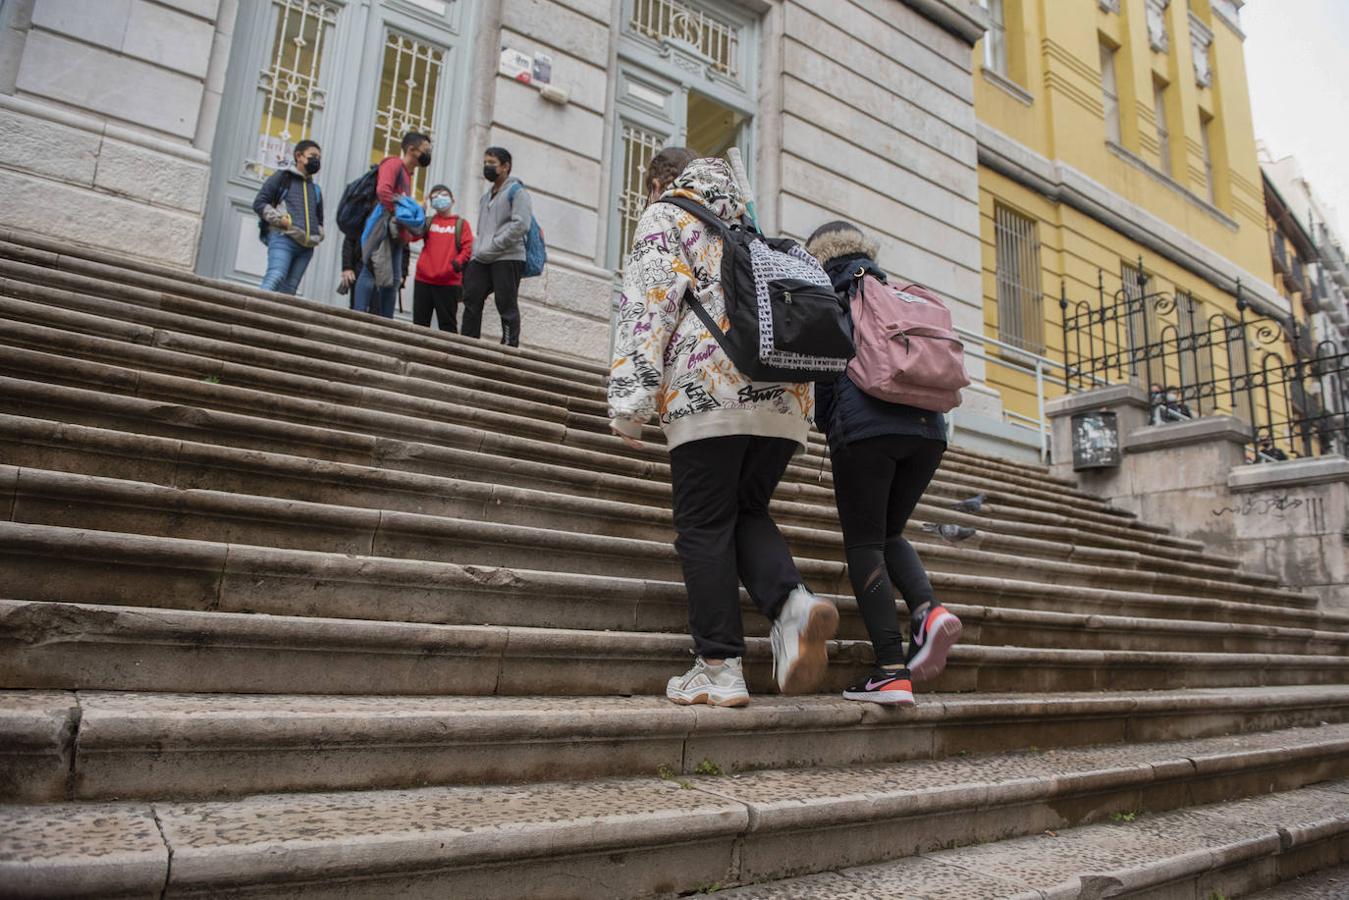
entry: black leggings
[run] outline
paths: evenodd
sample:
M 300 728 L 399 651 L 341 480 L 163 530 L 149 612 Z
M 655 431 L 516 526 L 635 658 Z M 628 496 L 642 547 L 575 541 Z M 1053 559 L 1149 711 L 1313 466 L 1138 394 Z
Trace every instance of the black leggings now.
M 413 296 L 413 320 L 415 324 L 429 327 L 433 311 L 440 331 L 457 332 L 457 316 L 459 303 L 462 295 L 462 287 L 458 285 L 435 285 L 415 280 Z
M 769 514 L 768 504 L 798 445 L 788 439 L 738 435 L 703 439 L 682 444 L 670 451 L 676 550 L 682 563 L 689 602 L 689 623 L 697 654 L 705 658 L 719 659 L 743 656 L 745 649 L 738 582 L 743 583 L 753 602 L 768 619 L 775 619 L 790 592 L 802 581 L 788 545 Z
M 903 664 L 905 657 L 892 582 L 898 586 L 910 612 L 935 601 L 931 583 L 913 546 L 901 535 L 904 527 L 939 466 L 946 443 L 916 436 L 881 436 L 845 445 L 833 454 L 833 476 L 836 500 L 843 532 L 850 579 L 879 665 Z

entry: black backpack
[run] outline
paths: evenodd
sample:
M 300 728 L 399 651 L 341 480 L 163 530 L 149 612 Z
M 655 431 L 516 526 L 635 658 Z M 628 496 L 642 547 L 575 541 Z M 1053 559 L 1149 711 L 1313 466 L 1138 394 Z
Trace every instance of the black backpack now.
M 855 351 L 844 307 L 818 261 L 789 238 L 767 238 L 755 229 L 737 225 L 729 226 L 701 204 L 686 198 L 672 197 L 661 199 L 692 214 L 723 239 L 721 282 L 729 327 L 723 332 L 690 290 L 686 297 L 689 306 L 742 374 L 754 381 L 799 383 L 834 379 L 845 370 Z
M 341 232 L 348 237 L 360 240 L 365 223 L 376 202 L 376 191 L 378 163 L 346 186 L 340 199 L 336 216 L 337 225 Z

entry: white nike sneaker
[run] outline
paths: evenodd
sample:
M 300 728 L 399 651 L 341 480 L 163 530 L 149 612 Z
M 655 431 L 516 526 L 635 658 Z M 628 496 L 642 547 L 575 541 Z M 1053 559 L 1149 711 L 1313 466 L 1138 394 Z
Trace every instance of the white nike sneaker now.
M 680 705 L 704 704 L 727 707 L 743 707 L 749 703 L 749 695 L 744 677 L 741 658 L 729 658 L 713 666 L 698 656 L 693 667 L 682 676 L 672 677 L 667 684 L 666 697 Z
M 835 634 L 840 616 L 834 604 L 817 597 L 801 584 L 792 591 L 771 629 L 770 638 L 774 659 L 774 673 L 780 692 L 784 694 L 801 694 L 816 690 L 824 680 L 828 665 L 827 643 Z

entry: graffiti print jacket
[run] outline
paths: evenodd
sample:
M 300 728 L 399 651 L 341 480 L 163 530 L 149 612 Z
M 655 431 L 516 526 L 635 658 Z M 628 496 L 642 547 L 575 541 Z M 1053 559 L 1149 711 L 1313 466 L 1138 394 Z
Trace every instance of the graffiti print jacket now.
M 670 448 L 692 441 L 729 435 L 752 435 L 790 439 L 804 448 L 813 411 L 813 393 L 811 384 L 753 383 L 738 370 L 684 302 L 690 289 L 723 328 L 729 327 L 720 280 L 722 244 L 720 237 L 706 234 L 701 221 L 670 203 L 654 203 L 641 215 L 626 265 L 617 321 L 608 398 L 614 428 L 636 438 L 642 424 L 657 416 Z M 725 222 L 737 221 L 746 207 L 729 165 L 721 159 L 698 159 L 690 164 L 664 195 L 689 198 L 705 206 Z

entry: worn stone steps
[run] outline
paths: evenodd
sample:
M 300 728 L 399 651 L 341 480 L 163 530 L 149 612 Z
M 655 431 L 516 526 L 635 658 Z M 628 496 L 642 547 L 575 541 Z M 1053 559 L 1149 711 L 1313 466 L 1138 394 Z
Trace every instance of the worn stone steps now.
M 89 384 L 118 377 L 100 370 L 105 365 L 208 384 L 218 398 L 263 409 L 274 415 L 294 408 L 283 401 L 292 398 L 303 401 L 299 421 L 313 421 L 313 404 L 334 404 L 348 410 L 376 410 L 438 423 L 467 424 L 555 444 L 563 444 L 620 457 L 651 459 L 659 450 L 632 451 L 608 434 L 604 418 L 578 415 L 565 408 L 432 384 L 377 371 L 371 379 L 352 366 L 331 364 L 323 366 L 297 358 L 293 363 L 279 362 L 280 369 L 259 366 L 257 356 L 264 352 L 216 341 L 187 338 L 133 324 L 125 325 L 119 338 L 76 333 L 66 328 L 12 320 L 1 334 L 0 371 L 23 377 L 54 377 L 67 384 Z M 1100 523 L 1117 524 L 1126 519 L 1099 500 L 1076 499 L 1037 487 L 1013 485 L 953 469 L 941 473 L 937 491 L 962 495 L 984 491 L 994 503 L 1054 510 Z M 830 485 L 823 459 L 808 456 L 788 469 L 791 476 Z M 70 361 L 87 360 L 89 365 L 52 370 L 52 360 Z M 78 314 L 60 311 L 44 315 L 90 321 Z M 663 462 L 655 463 L 664 474 L 668 470 Z
M 1200 900 L 1247 897 L 1251 900 L 1342 900 L 1349 895 L 1349 866 L 1333 864 L 1349 858 L 1349 783 L 1339 781 L 1258 797 L 1164 813 L 1127 811 L 1114 821 L 980 845 L 924 853 L 893 862 L 715 892 L 728 900 L 890 900 L 898 896 L 942 900 L 1077 900 L 1100 897 L 1170 897 Z
M 404 323 L 382 320 L 291 297 L 283 297 L 232 283 L 222 295 L 222 284 L 181 270 L 133 261 L 115 260 L 96 249 L 55 243 L 40 236 L 0 230 L 0 270 L 17 282 L 27 281 L 51 288 L 64 283 L 75 289 L 93 286 L 100 294 L 114 289 L 122 302 L 142 302 L 149 308 L 174 308 L 197 297 L 217 308 L 204 317 L 238 316 L 239 296 L 258 298 L 265 302 L 246 304 L 248 315 L 275 318 L 266 323 L 268 331 L 289 331 L 297 320 L 308 326 L 335 326 L 324 334 L 341 346 L 351 346 L 353 333 L 394 341 L 393 350 L 412 346 L 454 351 L 455 370 L 462 368 L 465 354 L 471 363 L 479 359 L 502 360 L 480 342 L 409 327 Z M 1083 497 L 1072 480 L 1050 475 L 1046 466 L 1015 462 L 953 447 L 947 457 L 976 463 L 982 469 L 1025 479 L 1035 487 L 1051 483 Z M 529 359 L 538 358 L 565 367 L 573 362 L 527 349 L 503 351 L 507 360 L 517 354 Z M 590 376 L 605 374 L 603 368 L 593 363 L 578 364 Z M 604 390 L 592 381 L 593 396 L 602 403 Z M 195 306 L 189 312 L 202 315 L 203 307 Z M 821 438 L 814 436 L 813 445 L 821 446 Z M 128 284 L 128 272 L 136 275 Z
M 0 556 L 6 565 L 9 596 L 16 599 L 161 606 L 188 609 L 452 624 L 490 624 L 547 627 L 561 623 L 597 630 L 682 632 L 686 628 L 687 600 L 679 581 L 616 577 L 295 550 L 0 521 Z M 1083 588 L 938 571 L 932 575 L 934 587 L 966 622 L 965 642 L 1051 648 L 1343 654 L 1349 616 L 1310 610 L 1283 609 L 1273 625 L 1268 606 L 1128 591 Z M 851 594 L 831 596 L 842 612 L 840 638 L 865 637 Z M 766 625 L 744 596 L 747 633 L 766 634 Z
M 649 507 L 618 507 L 619 517 L 606 516 L 608 503 L 556 497 L 552 516 L 541 502 L 533 513 L 538 524 L 526 525 L 499 520 L 510 505 L 530 506 L 529 494 L 512 497 L 506 489 L 475 490 L 459 484 L 460 515 L 418 513 L 206 490 L 183 490 L 149 483 L 53 471 L 0 466 L 0 504 L 10 505 L 10 521 L 324 552 L 432 560 L 505 567 L 529 567 L 544 559 L 550 568 L 582 574 L 679 579 L 683 570 L 663 530 L 668 515 Z M 1118 552 L 1067 547 L 1033 539 L 989 534 L 952 546 L 940 541 L 922 544 L 924 560 L 931 569 L 1094 587 L 1149 589 L 1213 599 L 1303 607 L 1316 606 L 1314 596 L 1212 578 L 1120 567 L 1120 562 L 1139 562 Z M 840 594 L 850 590 L 838 531 L 785 525 L 804 579 L 820 590 Z M 558 517 L 596 524 L 592 531 L 562 531 Z M 1070 559 L 1048 558 L 1056 550 L 1070 551 Z
M 1349 763 L 1349 725 L 1332 725 L 1218 738 L 918 761 L 879 766 L 761 771 L 732 776 L 697 775 L 666 781 L 652 776 L 573 783 L 264 795 L 224 801 L 99 803 L 15 806 L 0 808 L 0 880 L 21 894 L 75 889 L 102 895 L 138 892 L 166 896 L 316 894 L 351 897 L 569 897 L 601 885 L 606 897 L 633 897 L 669 894 L 895 860 L 951 846 L 1015 838 L 1109 818 L 1290 790 L 1344 776 Z M 1300 838 L 1338 841 L 1346 829 L 1342 781 L 1298 798 L 1306 828 L 1265 846 L 1270 853 Z M 1259 805 L 1246 806 L 1244 824 L 1259 820 Z
M 593 479 L 584 495 L 517 487 L 512 478 L 484 480 L 480 472 L 470 480 L 314 461 L 308 458 L 204 445 L 186 446 L 180 441 L 63 425 L 0 415 L 0 440 L 7 440 L 6 462 L 40 464 L 70 475 L 112 473 L 131 481 L 129 468 L 138 470 L 135 480 L 181 488 L 223 491 L 250 496 L 266 496 L 459 517 L 660 540 L 667 539 L 671 526 L 667 495 L 660 503 L 636 504 L 594 493 Z M 928 521 L 961 521 L 978 529 L 978 534 L 958 544 L 960 549 L 997 551 L 1125 569 L 1147 569 L 1204 579 L 1230 580 L 1268 590 L 1274 581 L 1268 578 L 1233 578 L 1225 568 L 1156 556 L 1147 550 L 1078 546 L 1070 532 L 1057 535 L 1027 535 L 1027 528 L 999 527 L 1004 523 L 923 504 L 916 513 Z M 841 541 L 832 504 L 778 501 L 776 508 L 798 553 L 841 559 Z M 923 529 L 918 518 L 907 529 L 916 543 L 941 545 L 937 556 L 951 553 L 946 543 Z M 60 438 L 62 429 L 70 429 L 65 449 L 58 453 L 53 439 L 31 439 L 44 434 Z M 185 479 L 179 474 L 191 458 L 201 461 Z
M 728 774 L 767 768 L 871 765 L 1017 750 L 1204 738 L 1349 721 L 1349 686 L 1060 694 L 924 694 L 918 707 L 901 711 L 829 697 L 759 697 L 745 710 L 678 707 L 655 697 L 425 697 L 121 693 L 94 691 L 0 691 L 0 725 L 7 740 L 0 754 L 0 802 L 39 802 L 68 800 L 225 798 L 264 793 L 566 780 L 655 774 L 691 776 L 708 759 Z
M 444 468 L 444 475 L 395 468 L 403 459 L 385 456 L 376 467 L 75 425 L 53 420 L 0 414 L 0 458 L 12 465 L 45 468 L 74 473 L 120 477 L 186 489 L 224 490 L 329 503 L 335 496 L 359 507 L 384 504 L 403 511 L 453 513 L 460 484 L 490 494 L 503 485 L 508 496 L 529 496 L 530 510 L 563 507 L 573 495 L 603 501 L 599 508 L 610 515 L 637 503 L 645 516 L 650 509 L 669 513 L 669 486 L 626 476 L 581 472 L 573 468 L 524 463 L 484 453 L 444 451 L 462 462 Z M 1105 536 L 1084 543 L 1076 530 L 956 512 L 939 503 L 924 500 L 915 510 L 915 521 L 961 524 L 980 530 L 979 542 L 990 534 L 1019 536 L 1040 541 L 1049 557 L 1063 557 L 1090 546 L 1121 552 L 1121 565 L 1195 574 L 1266 586 L 1276 583 L 1273 577 L 1240 572 L 1154 544 Z M 827 529 L 837 526 L 832 502 L 809 491 L 783 491 L 790 498 L 773 501 L 778 522 Z M 662 519 L 660 538 L 669 536 L 669 515 Z M 541 470 L 532 477 L 521 478 L 524 467 Z M 571 529 L 575 523 L 564 517 L 561 527 Z
M 30 416 L 52 416 L 57 408 L 62 420 L 121 430 L 147 430 L 160 436 L 202 438 L 208 429 L 211 442 L 346 461 L 352 457 L 336 452 L 330 439 L 333 428 L 356 435 L 343 440 L 366 451 L 356 460 L 367 459 L 373 441 L 386 437 L 498 454 L 532 462 L 559 463 L 577 468 L 665 481 L 669 467 L 656 461 L 626 459 L 595 450 L 555 443 L 569 439 L 570 429 L 488 412 L 465 413 L 468 423 L 429 420 L 415 415 L 387 413 L 371 400 L 369 409 L 292 397 L 91 362 L 71 360 L 54 354 L 0 346 L 0 382 L 6 389 L 0 400 L 0 412 Z M 1140 532 L 1119 528 L 1107 517 L 1061 511 L 1054 519 L 1114 535 L 1138 536 Z M 532 435 L 505 434 L 487 429 L 504 419 L 527 423 Z M 990 517 L 1017 516 L 1020 512 L 993 504 L 986 509 Z M 829 496 L 827 489 L 803 485 L 801 491 L 823 499 Z M 938 484 L 931 493 L 938 496 L 951 490 Z M 1038 505 L 1057 512 L 1051 503 Z
M 98 306 L 101 313 L 128 317 L 128 300 L 138 299 L 150 306 L 150 315 L 160 312 L 155 307 L 164 302 L 162 292 L 144 291 L 112 300 L 66 291 L 57 299 L 47 295 L 52 290 L 50 270 L 0 259 L 0 273 L 8 266 L 13 274 L 30 278 L 36 283 L 27 286 L 27 293 L 38 292 L 38 308 L 20 311 L 20 319 L 31 320 L 35 317 L 54 318 L 67 328 L 73 318 L 79 321 L 78 328 L 88 330 L 99 318 L 92 316 L 78 316 L 52 309 L 52 305 L 81 307 Z M 1023 487 L 1037 490 L 1045 487 L 1044 471 L 1020 471 L 987 456 L 975 459 L 974 474 L 994 470 Z M 139 334 L 142 343 L 165 341 L 171 346 L 178 346 L 172 334 L 146 327 L 139 321 L 145 314 L 129 319 L 135 323 L 131 330 Z M 199 317 L 169 314 L 176 329 L 215 329 L 212 333 L 220 335 L 220 323 L 202 321 Z M 589 430 L 606 431 L 602 402 L 591 401 L 589 422 L 584 415 L 573 422 Z M 368 361 L 373 354 L 351 354 L 346 345 L 349 337 L 344 331 L 332 331 L 327 337 L 336 344 L 342 361 Z M 272 329 L 248 329 L 248 343 L 270 348 L 278 338 Z M 1055 480 L 1064 496 L 1071 496 L 1092 506 L 1100 506 L 1099 500 L 1068 486 L 1066 481 Z M 74 285 L 92 290 L 107 290 L 105 282 L 62 275 L 65 280 L 76 278 Z M 22 295 L 26 294 L 24 282 L 10 279 L 0 282 L 0 291 Z M 307 341 L 303 345 L 312 353 L 325 347 L 321 342 Z M 963 451 L 953 449 L 951 467 L 959 467 Z M 660 441 L 659 430 L 652 428 L 647 431 L 649 439 Z M 555 393 L 564 396 L 573 393 L 569 384 Z M 279 315 L 288 312 L 288 306 L 275 305 Z M 1111 509 L 1113 515 L 1131 517 L 1130 513 Z M 293 363 L 288 368 L 283 358 L 275 362 L 288 370 L 295 368 Z M 425 375 L 428 367 L 420 366 L 415 374 Z M 253 357 L 266 359 L 268 355 L 254 351 Z M 441 368 L 440 372 L 459 376 L 451 369 Z M 230 338 L 244 337 L 231 329 Z M 394 346 L 389 351 L 401 352 L 402 347 Z M 387 361 L 381 358 L 378 363 L 387 367 Z M 818 449 L 822 444 L 817 437 L 815 444 Z M 440 361 L 442 368 L 446 364 L 443 356 Z M 0 316 L 7 312 L 0 307 Z M 816 456 L 810 464 L 820 461 Z
M 538 694 L 542 687 L 554 695 L 661 694 L 670 675 L 688 663 L 686 635 L 486 625 L 449 625 L 102 605 L 2 600 L 0 608 L 0 689 L 42 689 L 276 693 L 509 696 Z M 1196 653 L 1102 650 L 1035 649 L 961 644 L 952 650 L 946 670 L 930 687 L 940 691 L 1040 692 L 1343 684 L 1349 674 L 1349 657 L 1342 655 Z M 830 664 L 821 692 L 836 693 L 871 668 L 870 644 L 838 639 L 830 643 Z M 751 692 L 772 694 L 771 659 L 767 638 L 749 637 L 744 661 Z

